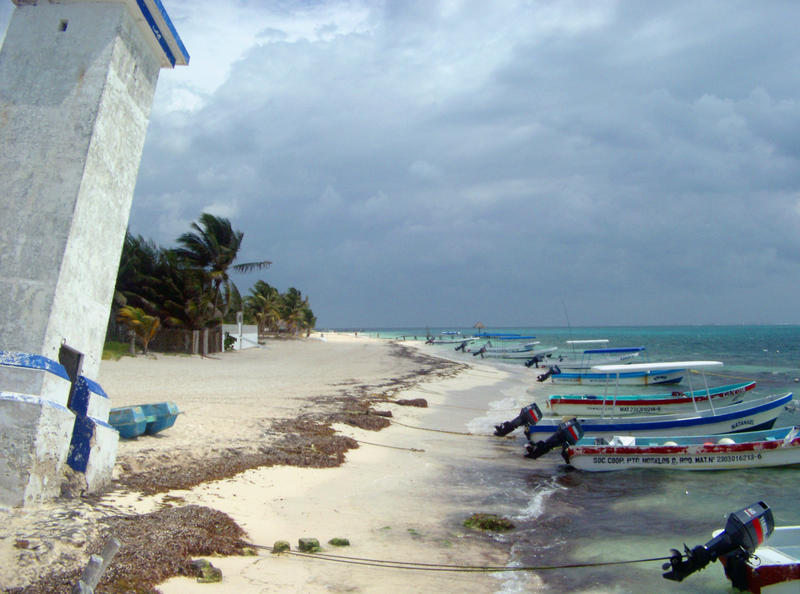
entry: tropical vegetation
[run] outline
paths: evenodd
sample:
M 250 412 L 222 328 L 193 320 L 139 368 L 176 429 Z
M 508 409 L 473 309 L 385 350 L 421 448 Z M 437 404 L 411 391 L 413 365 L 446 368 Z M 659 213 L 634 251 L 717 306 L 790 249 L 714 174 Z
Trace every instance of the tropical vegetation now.
M 160 324 L 170 329 L 199 330 L 235 322 L 237 312 L 242 311 L 245 323 L 258 324 L 260 333 L 281 332 L 296 334 L 313 329 L 316 322 L 307 297 L 292 286 L 284 293 L 260 279 L 250 288 L 250 294 L 243 298 L 230 276 L 230 272 L 250 272 L 268 268 L 272 262 L 264 261 L 240 263 L 236 261 L 245 234 L 234 229 L 228 219 L 204 213 L 191 226 L 191 230 L 177 238 L 177 247 L 165 248 L 140 236 L 126 234 L 118 272 L 112 318 L 134 331 L 146 351 Z

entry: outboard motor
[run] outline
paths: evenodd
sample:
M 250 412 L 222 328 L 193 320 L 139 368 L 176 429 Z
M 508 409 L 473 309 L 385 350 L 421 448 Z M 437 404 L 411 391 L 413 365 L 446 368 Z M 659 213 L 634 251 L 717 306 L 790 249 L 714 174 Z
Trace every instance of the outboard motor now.
M 670 561 L 662 566 L 664 570 L 670 570 L 662 574 L 664 578 L 680 582 L 689 575 L 702 569 L 711 562 L 723 556 L 748 556 L 771 535 L 774 528 L 774 520 L 771 510 L 762 500 L 729 515 L 725 528 L 722 532 L 703 545 L 698 545 L 691 550 L 684 544 L 685 553 L 681 554 L 678 550 L 672 548 Z M 726 574 L 734 582 L 734 586 L 739 587 L 730 574 L 726 567 Z
M 529 360 L 525 362 L 525 366 L 528 367 L 535 366 L 537 369 L 541 360 L 539 356 L 535 356 Z
M 556 447 L 560 446 L 575 445 L 579 439 L 583 436 L 584 432 L 580 423 L 577 418 L 573 418 L 559 424 L 558 428 L 550 437 L 543 441 L 535 442 L 531 441 L 530 432 L 526 429 L 526 436 L 530 442 L 526 447 L 526 457 L 534 459 L 538 458 Z
M 535 402 L 521 409 L 520 415 L 510 421 L 507 421 L 495 426 L 495 435 L 500 436 L 504 436 L 510 433 L 519 427 L 523 425 L 527 426 L 534 425 L 542 418 L 542 414 Z
M 549 367 L 546 372 L 537 376 L 537 381 L 542 382 L 546 381 L 550 376 L 556 374 L 556 375 L 561 373 L 561 370 L 555 365 Z
M 482 359 L 483 357 L 483 355 L 486 351 L 486 345 L 485 345 L 480 348 L 480 349 L 473 353 L 473 356 L 477 356 L 480 355 Z
M 468 341 L 464 340 L 459 346 L 455 347 L 455 351 L 461 351 L 466 352 L 466 346 L 468 342 Z

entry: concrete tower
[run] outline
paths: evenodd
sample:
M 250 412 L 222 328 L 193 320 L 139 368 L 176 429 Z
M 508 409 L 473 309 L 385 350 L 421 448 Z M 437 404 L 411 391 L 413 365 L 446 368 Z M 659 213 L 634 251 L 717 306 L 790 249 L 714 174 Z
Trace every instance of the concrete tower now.
M 158 75 L 161 68 L 187 64 L 189 57 L 160 0 L 11 0 L 16 4 L 0 55 L 0 296 L 0 451 L 0 504 L 21 505 L 59 494 L 65 461 L 86 475 L 90 491 L 109 479 L 116 452 L 116 436 L 106 423 L 110 406 L 103 390 L 89 379 L 97 376 L 120 255 Z M 91 428 L 86 458 L 73 465 L 77 426 L 88 418 Z M 75 397 L 80 383 L 89 396 Z

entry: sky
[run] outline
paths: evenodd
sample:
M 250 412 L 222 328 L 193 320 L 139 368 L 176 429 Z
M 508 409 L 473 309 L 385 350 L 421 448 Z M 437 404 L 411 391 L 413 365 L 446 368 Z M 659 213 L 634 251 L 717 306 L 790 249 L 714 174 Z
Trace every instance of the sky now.
M 800 4 L 794 1 L 681 0 L 660 2 L 597 0 L 417 1 L 162 0 L 191 57 L 190 66 L 161 70 L 131 211 L 130 231 L 169 247 L 203 211 L 226 217 L 245 235 L 239 261 L 272 260 L 271 269 L 233 277 L 244 295 L 256 280 L 307 294 L 320 327 L 350 327 L 501 326 L 800 323 L 800 45 L 797 34 Z M 0 31 L 4 31 L 14 5 L 0 2 Z

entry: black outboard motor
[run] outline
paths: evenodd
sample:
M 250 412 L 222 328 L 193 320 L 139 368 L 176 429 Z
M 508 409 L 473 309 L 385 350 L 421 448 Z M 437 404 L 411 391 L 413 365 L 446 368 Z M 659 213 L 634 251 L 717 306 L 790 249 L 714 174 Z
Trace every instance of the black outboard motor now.
M 483 355 L 486 351 L 486 345 L 485 345 L 480 348 L 480 349 L 473 353 L 473 356 L 477 356 L 480 355 L 482 359 L 483 357 Z
M 510 433 L 519 427 L 523 425 L 527 426 L 534 425 L 542 418 L 542 414 L 535 402 L 521 409 L 520 415 L 510 421 L 507 421 L 495 426 L 495 435 L 500 436 L 504 436 Z
M 573 418 L 559 424 L 558 429 L 549 437 L 543 441 L 539 441 L 534 443 L 531 439 L 530 431 L 526 429 L 526 433 L 529 443 L 526 447 L 526 457 L 534 459 L 538 458 L 558 446 L 566 447 L 568 445 L 575 445 L 579 439 L 583 436 L 583 429 L 578 419 Z
M 537 381 L 542 382 L 546 381 L 550 376 L 556 374 L 556 375 L 562 373 L 558 366 L 554 365 L 550 366 L 546 372 L 537 376 Z
M 525 366 L 528 367 L 535 366 L 537 369 L 541 360 L 539 356 L 534 356 L 529 360 L 525 362 Z
M 468 342 L 468 341 L 464 340 L 459 346 L 455 347 L 455 351 L 461 351 L 466 352 L 466 346 Z
M 670 570 L 662 574 L 664 578 L 680 582 L 689 575 L 702 569 L 711 562 L 723 556 L 748 556 L 771 535 L 774 528 L 774 520 L 771 510 L 762 500 L 729 515 L 725 528 L 722 532 L 703 545 L 699 545 L 690 550 L 686 545 L 684 555 L 675 549 L 671 550 L 672 555 L 670 561 L 662 566 L 664 570 Z M 726 574 L 738 586 L 726 567 Z

